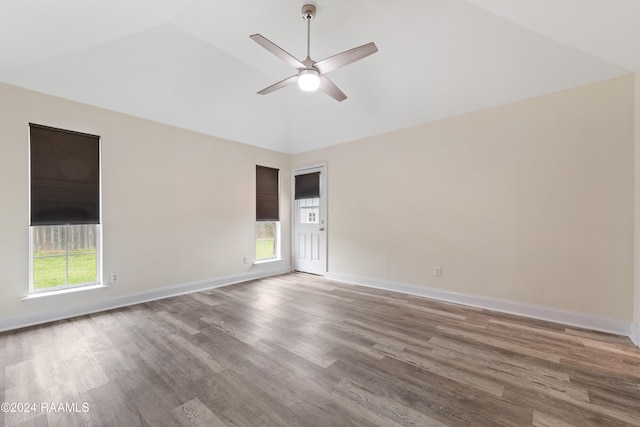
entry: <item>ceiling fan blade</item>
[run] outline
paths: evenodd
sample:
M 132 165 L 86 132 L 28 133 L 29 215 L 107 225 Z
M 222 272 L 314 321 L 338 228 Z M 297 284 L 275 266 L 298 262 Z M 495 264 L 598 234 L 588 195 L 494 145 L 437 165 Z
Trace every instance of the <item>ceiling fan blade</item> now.
M 306 68 L 304 64 L 284 50 L 275 44 L 259 34 L 255 34 L 250 36 L 250 38 L 270 52 L 284 61 L 293 67 L 297 69 Z
M 327 73 L 336 69 L 354 62 L 377 52 L 378 50 L 374 42 L 370 42 L 370 43 L 348 50 L 325 59 L 317 62 L 313 66 L 321 73 Z
M 320 75 L 320 89 L 326 93 L 333 98 L 340 102 L 348 98 L 331 80 L 329 80 L 325 75 Z
M 270 93 L 287 86 L 297 82 L 298 75 L 295 75 L 290 77 L 272 85 L 256 93 L 263 95 Z

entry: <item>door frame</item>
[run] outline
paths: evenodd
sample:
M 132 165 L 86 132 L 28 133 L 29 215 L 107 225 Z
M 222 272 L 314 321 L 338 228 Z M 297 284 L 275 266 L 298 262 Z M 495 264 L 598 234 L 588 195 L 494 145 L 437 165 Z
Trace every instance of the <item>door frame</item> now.
M 290 196 L 291 204 L 291 262 L 292 268 L 295 272 L 296 264 L 295 260 L 297 244 L 295 240 L 296 220 L 295 183 L 295 176 L 307 173 L 311 173 L 320 171 L 320 201 L 321 221 L 324 220 L 324 231 L 322 234 L 325 240 L 324 245 L 325 251 L 324 255 L 325 259 L 324 273 L 321 275 L 325 277 L 328 270 L 328 223 L 328 205 L 327 201 L 328 197 L 327 184 L 327 162 L 293 168 L 291 172 L 291 194 Z

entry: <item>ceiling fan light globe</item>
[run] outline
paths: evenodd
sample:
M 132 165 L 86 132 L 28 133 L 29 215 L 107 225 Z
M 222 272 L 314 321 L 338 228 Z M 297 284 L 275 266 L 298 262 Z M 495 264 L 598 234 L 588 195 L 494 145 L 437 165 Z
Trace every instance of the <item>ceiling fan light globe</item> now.
M 298 75 L 298 85 L 301 90 L 309 92 L 314 91 L 318 89 L 320 85 L 320 79 L 319 74 L 316 70 L 310 69 L 306 69 L 301 71 Z

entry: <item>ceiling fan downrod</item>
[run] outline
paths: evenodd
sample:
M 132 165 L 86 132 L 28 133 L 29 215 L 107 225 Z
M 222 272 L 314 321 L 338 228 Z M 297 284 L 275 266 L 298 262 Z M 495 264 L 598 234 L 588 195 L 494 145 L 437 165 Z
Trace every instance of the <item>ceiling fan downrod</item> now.
M 309 60 L 311 59 L 310 54 L 310 28 L 311 20 L 315 17 L 316 11 L 316 7 L 311 4 L 307 4 L 302 7 L 302 15 L 303 19 L 307 22 L 307 54 L 306 59 Z

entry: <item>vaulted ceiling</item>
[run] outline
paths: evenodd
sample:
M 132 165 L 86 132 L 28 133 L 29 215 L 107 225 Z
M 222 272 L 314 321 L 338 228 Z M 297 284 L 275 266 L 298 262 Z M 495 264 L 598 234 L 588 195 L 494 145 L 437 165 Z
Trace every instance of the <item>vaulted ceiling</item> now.
M 628 74 L 640 69 L 640 0 L 623 0 L 273 0 L 5 0 L 0 3 L 0 82 L 22 87 L 216 136 L 292 154 L 529 98 Z M 349 96 L 340 104 L 322 92 L 303 93 L 294 85 L 262 97 L 255 92 L 296 72 L 248 37 L 258 32 L 302 60 L 306 54 L 306 25 L 299 12 L 304 3 L 313 3 L 319 8 L 311 29 L 311 54 L 316 61 L 373 40 L 380 52 L 327 75 Z

